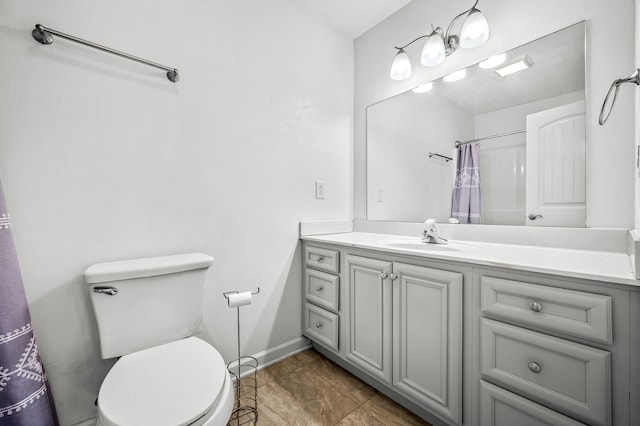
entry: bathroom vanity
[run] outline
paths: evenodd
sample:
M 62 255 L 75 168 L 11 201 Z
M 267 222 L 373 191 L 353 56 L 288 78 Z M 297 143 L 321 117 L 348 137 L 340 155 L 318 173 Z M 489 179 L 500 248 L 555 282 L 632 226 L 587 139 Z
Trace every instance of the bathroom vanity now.
M 434 424 L 467 425 L 639 425 L 640 357 L 640 287 L 632 274 L 628 255 L 617 253 L 485 243 L 451 241 L 448 245 L 423 244 L 419 238 L 354 232 L 303 237 L 303 331 L 321 353 Z

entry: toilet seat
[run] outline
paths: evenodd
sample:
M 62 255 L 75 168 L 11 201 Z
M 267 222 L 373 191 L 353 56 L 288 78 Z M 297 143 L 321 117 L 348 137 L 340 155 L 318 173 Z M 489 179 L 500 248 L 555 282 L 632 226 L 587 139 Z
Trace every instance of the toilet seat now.
M 98 424 L 108 426 L 148 425 L 161 426 L 183 426 L 201 424 L 207 419 L 210 411 L 215 411 L 218 404 L 228 405 L 221 399 L 227 399 L 230 385 L 226 366 L 220 354 L 211 345 L 196 337 L 190 337 L 185 339 L 136 352 L 120 358 L 107 375 L 101 387 L 98 398 Z

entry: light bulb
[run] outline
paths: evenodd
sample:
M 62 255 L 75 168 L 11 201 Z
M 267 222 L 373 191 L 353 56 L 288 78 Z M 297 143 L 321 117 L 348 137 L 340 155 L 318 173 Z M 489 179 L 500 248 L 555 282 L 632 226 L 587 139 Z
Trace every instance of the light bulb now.
M 421 64 L 425 66 L 435 66 L 441 64 L 445 60 L 446 54 L 444 42 L 442 37 L 438 33 L 434 31 L 427 39 L 423 48 L 421 56 Z
M 484 69 L 488 69 L 493 68 L 505 62 L 506 58 L 506 53 L 501 53 L 503 54 L 496 55 L 489 58 L 479 63 L 479 67 Z
M 433 86 L 433 84 L 432 82 L 428 82 L 420 85 L 412 89 L 412 92 L 415 93 L 419 94 L 428 92 L 428 91 L 432 90 Z
M 465 20 L 460 35 L 460 47 L 468 49 L 473 48 L 481 45 L 489 39 L 489 30 L 488 23 L 486 19 L 479 10 L 473 9 L 469 14 Z
M 452 73 L 443 77 L 443 81 L 448 82 L 453 82 L 458 81 L 466 77 L 466 69 L 462 69 L 460 70 Z
M 394 80 L 404 80 L 410 77 L 412 72 L 411 67 L 411 63 L 409 58 L 407 54 L 403 49 L 400 48 L 393 61 L 390 72 L 390 78 Z
M 517 61 L 501 68 L 496 69 L 495 72 L 499 74 L 502 77 L 528 69 L 532 64 L 532 63 L 528 57 L 529 56 L 525 56 Z

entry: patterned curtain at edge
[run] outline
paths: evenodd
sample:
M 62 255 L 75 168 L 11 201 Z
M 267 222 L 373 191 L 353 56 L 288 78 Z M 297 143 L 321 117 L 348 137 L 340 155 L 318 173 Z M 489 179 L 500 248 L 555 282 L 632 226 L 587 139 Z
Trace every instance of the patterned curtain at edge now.
M 52 396 L 48 384 L 45 372 L 39 356 L 37 343 L 34 334 L 18 261 L 12 236 L 9 216 L 0 181 L 0 426 L 57 426 L 58 422 Z
M 458 219 L 460 223 L 482 223 L 481 211 L 482 209 L 480 189 L 479 156 L 479 145 L 476 143 L 471 143 L 462 145 L 458 148 L 458 154 L 456 176 L 452 202 L 452 217 Z

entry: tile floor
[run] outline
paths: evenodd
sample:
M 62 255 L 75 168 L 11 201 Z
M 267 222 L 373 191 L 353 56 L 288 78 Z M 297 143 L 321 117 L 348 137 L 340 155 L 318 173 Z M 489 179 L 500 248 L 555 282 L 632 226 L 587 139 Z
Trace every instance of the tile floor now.
M 258 426 L 282 425 L 338 425 L 342 426 L 357 425 L 377 426 L 382 425 L 429 425 L 427 423 L 311 349 L 260 370 L 257 375 L 258 395 Z

